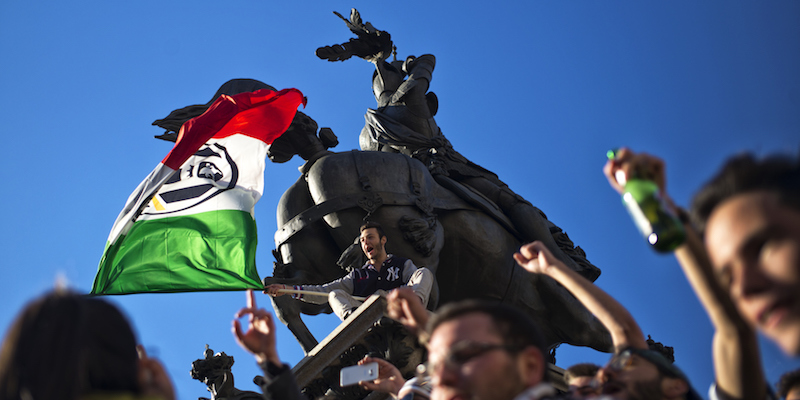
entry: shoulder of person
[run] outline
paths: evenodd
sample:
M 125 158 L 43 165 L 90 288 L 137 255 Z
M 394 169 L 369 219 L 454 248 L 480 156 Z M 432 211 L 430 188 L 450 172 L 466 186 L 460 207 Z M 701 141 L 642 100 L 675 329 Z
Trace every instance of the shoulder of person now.
M 392 254 L 388 254 L 387 257 L 387 262 L 392 261 L 395 263 L 400 264 L 405 264 L 411 260 L 408 258 L 397 256 Z

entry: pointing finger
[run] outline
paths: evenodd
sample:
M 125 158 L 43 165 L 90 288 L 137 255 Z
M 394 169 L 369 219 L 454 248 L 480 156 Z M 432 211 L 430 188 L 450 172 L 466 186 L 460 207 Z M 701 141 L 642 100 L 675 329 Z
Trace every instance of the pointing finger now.
M 252 289 L 248 289 L 247 292 L 247 307 L 252 309 L 256 308 L 256 303 L 254 291 Z

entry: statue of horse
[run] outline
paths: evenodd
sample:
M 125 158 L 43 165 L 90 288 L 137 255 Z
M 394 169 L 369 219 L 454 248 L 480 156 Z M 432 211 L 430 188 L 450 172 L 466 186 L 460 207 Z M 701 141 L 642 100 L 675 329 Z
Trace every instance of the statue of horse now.
M 603 325 L 565 289 L 550 278 L 529 273 L 517 265 L 512 256 L 522 243 L 496 216 L 491 216 L 439 185 L 422 162 L 403 154 L 374 151 L 357 151 L 333 153 L 326 149 L 338 143 L 330 129 L 323 128 L 317 137 L 317 123 L 300 112 L 291 127 L 271 145 L 268 155 L 273 162 L 284 162 L 299 154 L 306 162 L 301 168 L 302 176 L 283 195 L 278 206 L 274 276 L 265 278 L 265 283 L 316 284 L 328 282 L 344 275 L 347 271 L 336 263 L 360 267 L 360 249 L 352 246 L 364 220 L 381 222 L 388 238 L 387 251 L 412 259 L 416 265 L 427 267 L 435 273 L 438 295 L 435 289 L 428 308 L 450 302 L 468 298 L 481 298 L 510 303 L 526 311 L 540 325 L 549 347 L 564 343 L 607 351 L 612 349 L 610 337 Z M 307 353 L 318 343 L 299 317 L 301 312 L 312 315 L 330 311 L 329 307 L 305 303 L 286 296 L 273 298 L 276 314 L 294 334 Z M 557 245 L 551 251 L 566 258 Z

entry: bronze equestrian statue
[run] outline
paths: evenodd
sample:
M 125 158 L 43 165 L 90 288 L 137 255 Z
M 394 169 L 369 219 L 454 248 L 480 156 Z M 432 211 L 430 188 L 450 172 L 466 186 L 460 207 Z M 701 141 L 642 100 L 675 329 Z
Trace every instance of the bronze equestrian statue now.
M 280 228 L 276 233 L 276 260 L 273 276 L 265 279 L 265 283 L 314 284 L 328 282 L 345 274 L 348 267 L 360 266 L 359 249 L 350 248 L 364 219 L 379 221 L 390 239 L 388 251 L 411 258 L 416 265 L 429 268 L 436 273 L 439 303 L 478 297 L 511 303 L 527 311 L 542 327 L 549 345 L 553 346 L 563 342 L 609 352 L 611 344 L 606 330 L 570 293 L 549 278 L 527 273 L 513 261 L 512 255 L 521 246 L 521 241 L 493 217 L 438 184 L 429 171 L 419 160 L 397 153 L 371 151 L 331 152 L 326 149 L 337 143 L 331 131 L 323 127 L 317 136 L 317 123 L 301 113 L 286 133 L 273 142 L 268 154 L 273 162 L 286 162 L 296 153 L 306 160 L 298 180 L 283 194 L 278 207 L 278 224 Z M 276 311 L 308 353 L 317 343 L 299 317 L 300 312 L 310 314 L 330 311 L 328 307 L 306 303 L 283 296 L 273 298 Z M 430 305 L 437 304 L 432 293 Z

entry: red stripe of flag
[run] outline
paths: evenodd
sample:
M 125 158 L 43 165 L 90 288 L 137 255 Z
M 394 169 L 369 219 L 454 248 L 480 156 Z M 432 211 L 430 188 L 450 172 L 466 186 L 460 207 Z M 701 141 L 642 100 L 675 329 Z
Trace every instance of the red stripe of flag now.
M 298 89 L 286 89 L 276 92 L 266 89 L 262 89 L 257 91 L 237 94 L 232 96 L 222 95 L 201 115 L 190 120 L 182 125 L 175 146 L 161 163 L 172 169 L 176 170 L 205 143 L 212 138 L 222 138 L 237 134 L 243 134 L 257 139 L 269 144 L 287 130 L 300 104 L 306 105 L 306 99 Z

